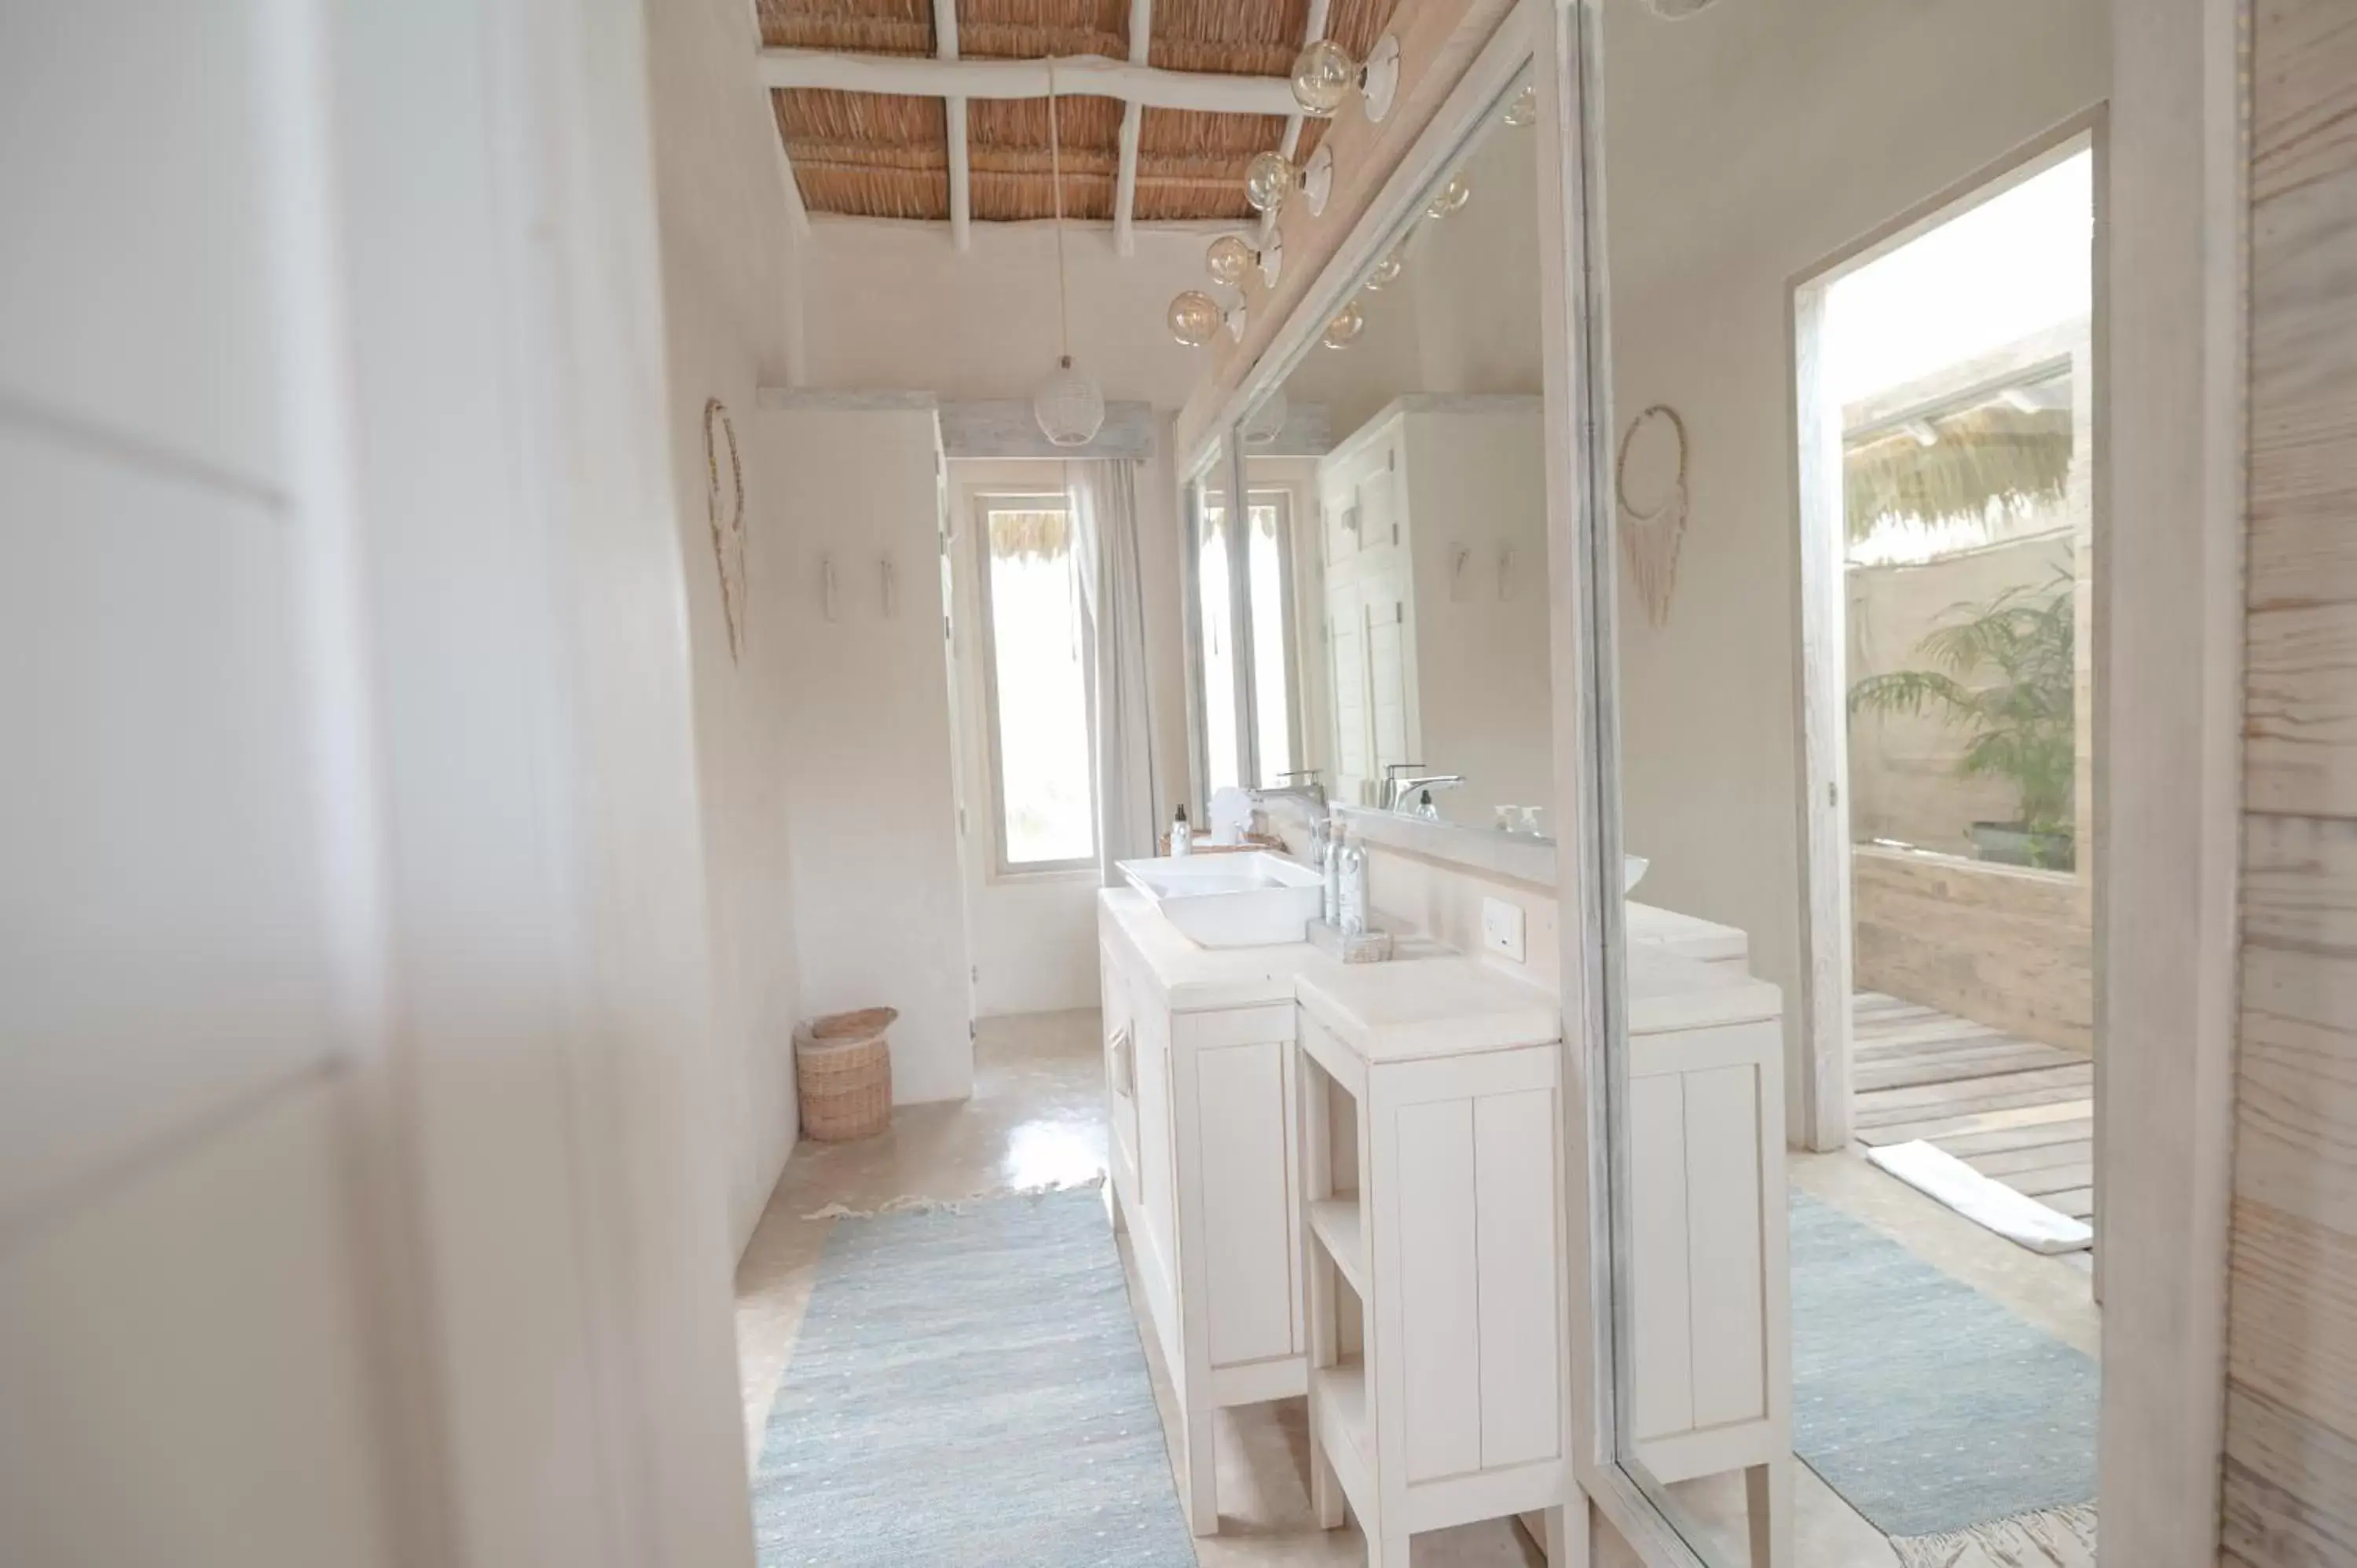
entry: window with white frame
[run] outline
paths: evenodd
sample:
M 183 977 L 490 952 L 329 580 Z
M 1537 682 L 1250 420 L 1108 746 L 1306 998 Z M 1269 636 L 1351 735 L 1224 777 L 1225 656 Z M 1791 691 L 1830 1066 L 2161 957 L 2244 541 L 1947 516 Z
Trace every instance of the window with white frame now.
M 1268 788 L 1283 783 L 1299 764 L 1295 695 L 1296 658 L 1290 559 L 1292 496 L 1289 489 L 1254 488 L 1249 491 L 1249 531 L 1245 547 L 1246 604 L 1252 632 L 1253 738 L 1257 767 L 1253 783 Z M 1242 782 L 1241 731 L 1236 716 L 1232 581 L 1222 500 L 1215 494 L 1206 497 L 1200 511 L 1197 565 L 1206 786 L 1213 789 Z
M 985 678 L 997 867 L 1003 872 L 1071 869 L 1093 865 L 1096 853 L 1086 639 L 1069 499 L 1060 493 L 985 494 L 976 498 Z

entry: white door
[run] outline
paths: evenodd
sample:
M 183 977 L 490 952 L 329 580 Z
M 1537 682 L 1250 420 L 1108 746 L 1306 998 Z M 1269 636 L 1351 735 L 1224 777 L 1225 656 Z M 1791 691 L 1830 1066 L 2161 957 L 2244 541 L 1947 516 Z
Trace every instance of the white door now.
M 1399 560 L 1362 581 L 1361 596 L 1367 652 L 1372 777 L 1380 781 L 1387 768 L 1425 761 L 1415 754 L 1416 740 L 1413 720 L 1413 650 L 1404 560 Z
M 1336 749 L 1334 799 L 1348 803 L 1363 803 L 1362 786 L 1372 775 L 1365 626 L 1362 604 L 1355 577 L 1329 581 L 1328 598 L 1328 636 Z
M 465 1563 L 538 1568 L 749 1563 L 723 1189 L 680 1042 L 702 1037 L 707 979 L 678 533 L 664 420 L 642 16 L 632 0 L 485 0 L 479 5 L 21 0 L 0 8 L 0 84 L 13 127 L 0 163 L 0 1563 L 244 1568 Z

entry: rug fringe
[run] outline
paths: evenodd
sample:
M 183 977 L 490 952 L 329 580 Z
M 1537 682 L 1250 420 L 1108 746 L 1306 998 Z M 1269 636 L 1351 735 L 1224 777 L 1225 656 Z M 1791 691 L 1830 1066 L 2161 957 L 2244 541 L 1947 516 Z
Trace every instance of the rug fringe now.
M 1963 1530 L 1924 1536 L 1889 1538 L 1902 1568 L 2092 1568 L 2095 1561 L 2097 1513 L 2093 1504 L 2080 1504 L 1978 1524 Z
M 1070 1183 L 1049 1183 L 1028 1187 L 1005 1187 L 974 1193 L 961 1198 L 942 1199 L 904 1194 L 894 1197 L 875 1208 L 856 1209 L 837 1202 L 801 1217 L 807 1220 L 866 1219 L 901 1214 L 924 1214 L 939 1212 L 963 1215 L 972 1204 L 1017 1197 L 1036 1199 L 1060 1193 L 1101 1190 L 1106 1179 L 1103 1174 L 1088 1180 Z

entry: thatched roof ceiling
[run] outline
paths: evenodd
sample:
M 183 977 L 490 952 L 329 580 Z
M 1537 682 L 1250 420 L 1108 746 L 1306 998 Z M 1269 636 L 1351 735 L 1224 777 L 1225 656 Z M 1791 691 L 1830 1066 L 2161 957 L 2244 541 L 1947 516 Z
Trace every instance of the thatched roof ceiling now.
M 815 213 L 946 220 L 950 209 L 946 115 L 942 99 L 791 88 L 772 92 L 774 115 L 806 209 Z M 1280 145 L 1283 117 L 1146 108 L 1142 113 L 1135 218 L 1141 222 L 1247 218 L 1242 176 L 1252 155 Z M 1308 0 L 1155 0 L 1148 63 L 1166 70 L 1285 77 L 1304 39 Z M 1129 57 L 1129 0 L 956 0 L 959 53 L 967 58 Z M 1054 213 L 1046 101 L 969 101 L 967 113 L 972 213 L 976 220 L 1037 220 Z M 874 54 L 932 56 L 937 50 L 931 0 L 757 0 L 764 45 Z M 1103 220 L 1113 217 L 1123 103 L 1109 98 L 1064 96 L 1057 108 L 1067 215 Z M 1327 32 L 1357 57 L 1386 28 L 1399 0 L 1330 0 Z M 1307 122 L 1297 153 L 1307 156 L 1323 126 Z

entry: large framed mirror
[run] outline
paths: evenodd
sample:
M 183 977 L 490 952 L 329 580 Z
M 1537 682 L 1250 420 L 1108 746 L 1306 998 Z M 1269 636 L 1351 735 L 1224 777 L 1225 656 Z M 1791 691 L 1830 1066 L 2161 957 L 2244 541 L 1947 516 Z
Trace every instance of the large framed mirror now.
M 1993 7 L 1531 0 L 1515 10 L 1267 353 L 1244 373 L 1195 461 L 1190 584 L 1201 779 L 1265 789 L 1311 783 L 1372 832 L 1461 865 L 1553 885 L 1559 949 L 1570 1471 L 1603 1519 L 1598 1561 L 1716 1567 L 2093 1563 L 2097 1380 L 2093 751 L 2101 701 L 2089 630 L 2102 558 L 2093 216 L 2101 199 L 2105 17 L 2100 0 Z M 1937 91 L 1900 69 L 1938 59 Z
M 1611 1381 L 1598 1396 L 1618 1470 L 1662 1527 L 1645 1555 L 1718 1565 L 2093 1564 L 2098 1417 L 2095 754 L 2103 693 L 2092 652 L 2100 573 L 2096 230 L 2109 36 L 2102 0 L 1988 7 L 1583 0 L 1561 17 L 1577 156 L 1566 172 L 1566 255 L 1586 381 L 1572 599 L 1591 705 L 1579 738 L 1580 866 L 1648 865 L 1633 894 L 1584 875 L 1607 1155 L 1590 1166 L 1608 1187 Z

